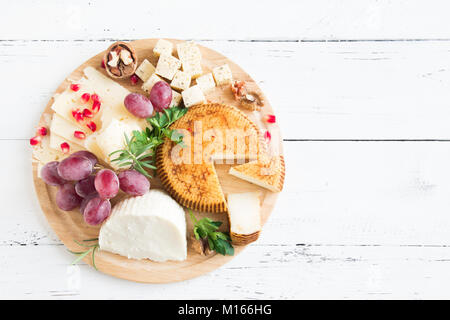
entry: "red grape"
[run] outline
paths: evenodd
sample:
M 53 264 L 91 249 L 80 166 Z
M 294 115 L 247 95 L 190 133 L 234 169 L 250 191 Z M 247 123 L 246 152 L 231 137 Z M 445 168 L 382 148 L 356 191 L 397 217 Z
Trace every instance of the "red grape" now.
M 108 218 L 111 212 L 111 202 L 107 199 L 102 199 L 99 197 L 95 197 L 90 199 L 84 209 L 84 214 L 83 212 L 85 222 L 90 225 L 97 225 L 101 223 Z
M 57 168 L 60 162 L 56 161 L 51 161 L 53 162 L 49 162 L 43 166 L 40 173 L 43 180 L 46 184 L 53 186 L 57 186 L 62 185 L 67 182 L 58 175 Z
M 87 205 L 87 204 L 92 198 L 97 197 L 98 197 L 98 193 L 96 192 L 94 193 L 89 195 L 82 199 L 80 206 L 80 210 L 81 214 L 84 214 L 84 211 Z
M 124 104 L 126 108 L 129 112 L 137 117 L 142 118 L 147 118 L 151 116 L 153 112 L 153 106 L 150 100 L 146 97 L 140 94 L 136 93 L 129 93 L 124 100 Z
M 65 183 L 67 184 L 62 185 L 60 189 L 58 191 L 56 195 L 56 203 L 57 205 L 61 210 L 68 211 L 72 210 L 79 206 L 81 202 L 82 198 L 75 192 L 75 188 L 73 184 L 69 183 Z
M 94 166 L 97 164 L 98 160 L 96 156 L 92 153 L 88 151 L 84 150 L 83 150 L 76 152 L 70 155 L 70 157 L 77 156 L 83 156 L 87 158 L 92 162 L 92 166 Z
M 76 192 L 80 197 L 84 198 L 93 193 L 96 193 L 95 185 L 94 184 L 95 176 L 92 175 L 88 177 L 79 181 L 75 184 L 75 188 Z
M 58 171 L 59 176 L 66 180 L 71 181 L 78 181 L 88 177 L 93 171 L 93 166 L 91 161 L 87 158 L 83 156 L 71 156 L 61 161 L 57 168 L 57 173 Z
M 120 189 L 126 193 L 133 196 L 140 196 L 144 194 L 148 191 L 150 187 L 150 183 L 148 179 L 142 174 L 134 170 L 126 170 L 119 173 L 118 176 L 120 184 Z
M 150 100 L 152 104 L 156 111 L 160 112 L 169 107 L 172 99 L 172 90 L 169 84 L 164 81 L 160 81 L 156 83 L 155 83 L 150 92 Z
M 119 180 L 116 174 L 112 170 L 106 169 L 101 169 L 97 174 L 94 181 L 95 187 L 100 197 L 104 199 L 108 199 L 112 198 L 118 194 L 119 188 Z

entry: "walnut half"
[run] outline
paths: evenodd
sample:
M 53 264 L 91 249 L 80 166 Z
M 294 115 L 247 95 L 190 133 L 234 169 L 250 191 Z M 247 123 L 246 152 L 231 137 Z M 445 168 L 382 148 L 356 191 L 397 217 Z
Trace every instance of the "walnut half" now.
M 129 76 L 133 75 L 137 67 L 137 56 L 133 47 L 129 44 L 124 42 L 119 41 L 112 44 L 106 51 L 104 58 L 106 71 L 110 77 L 117 79 L 131 77 Z
M 234 96 L 235 100 L 239 101 L 241 106 L 251 111 L 260 111 L 263 106 L 264 106 L 264 102 L 261 97 L 259 93 L 254 91 L 248 92 L 246 85 L 244 81 L 233 81 L 231 84 L 231 90 Z

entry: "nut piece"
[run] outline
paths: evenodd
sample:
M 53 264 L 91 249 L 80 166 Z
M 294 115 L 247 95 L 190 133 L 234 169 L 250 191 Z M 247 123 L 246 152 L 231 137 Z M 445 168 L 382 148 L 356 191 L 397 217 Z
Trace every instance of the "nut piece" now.
M 137 67 L 137 56 L 134 49 L 130 44 L 123 42 L 119 41 L 114 43 L 107 49 L 104 58 L 105 63 L 106 61 L 105 68 L 109 76 L 117 79 L 131 77 L 129 76 L 133 75 Z
M 261 97 L 259 93 L 254 91 L 248 92 L 244 81 L 233 81 L 231 84 L 231 90 L 234 96 L 235 100 L 239 101 L 241 106 L 251 111 L 260 111 L 264 104 L 264 102 Z
M 209 247 L 208 240 L 206 239 L 201 239 L 197 240 L 194 236 L 191 236 L 190 241 L 191 239 L 191 245 L 195 252 L 196 252 L 204 256 L 206 256 L 212 253 L 213 252 Z

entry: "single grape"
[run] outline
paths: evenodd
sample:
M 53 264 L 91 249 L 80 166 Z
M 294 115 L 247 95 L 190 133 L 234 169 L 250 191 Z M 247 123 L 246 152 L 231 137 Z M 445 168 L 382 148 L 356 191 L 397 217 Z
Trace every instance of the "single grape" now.
M 58 175 L 57 168 L 60 162 L 56 161 L 51 161 L 53 162 L 49 162 L 42 167 L 40 174 L 44 182 L 49 185 L 54 186 L 58 186 L 62 185 L 67 182 Z
M 93 166 L 91 161 L 87 158 L 83 156 L 70 156 L 59 163 L 57 169 L 57 173 L 58 171 L 59 176 L 66 180 L 71 181 L 78 181 L 88 177 L 93 171 Z
M 88 202 L 93 198 L 96 197 L 98 197 L 98 193 L 96 192 L 94 193 L 89 195 L 82 199 L 80 206 L 80 210 L 81 214 L 84 214 L 84 211 Z
M 56 203 L 58 207 L 62 210 L 66 211 L 70 211 L 74 209 L 80 205 L 82 198 L 75 192 L 75 188 L 73 184 L 69 183 L 65 183 L 67 184 L 62 185 L 58 191 L 56 195 Z
M 94 166 L 97 164 L 98 160 L 96 156 L 92 153 L 88 151 L 84 150 L 83 150 L 76 152 L 70 155 L 70 157 L 77 156 L 83 156 L 87 158 L 92 162 L 92 166 Z
M 112 198 L 118 194 L 119 188 L 119 180 L 116 174 L 112 170 L 106 169 L 101 169 L 96 175 L 94 183 L 97 191 L 100 197 L 104 199 L 108 199 Z
M 137 117 L 142 118 L 147 118 L 151 116 L 153 112 L 153 106 L 151 102 L 148 98 L 143 95 L 136 93 L 129 93 L 124 100 L 124 104 L 126 108 L 129 112 Z
M 109 199 L 103 199 L 99 197 L 95 197 L 90 199 L 84 209 L 84 214 L 83 212 L 85 222 L 90 225 L 97 225 L 101 223 L 108 218 L 111 212 L 111 205 Z
M 84 198 L 93 193 L 96 193 L 95 185 L 94 184 L 95 177 L 96 176 L 92 175 L 88 177 L 79 181 L 75 184 L 75 189 L 77 193 L 80 197 Z
M 169 84 L 164 81 L 160 81 L 156 83 L 155 83 L 151 90 L 150 95 L 150 100 L 152 104 L 156 111 L 160 112 L 169 107 L 172 99 L 172 90 Z
M 140 196 L 144 194 L 148 191 L 150 187 L 150 183 L 148 179 L 142 174 L 134 170 L 126 170 L 119 173 L 118 176 L 120 184 L 120 189 L 126 193 L 133 196 Z

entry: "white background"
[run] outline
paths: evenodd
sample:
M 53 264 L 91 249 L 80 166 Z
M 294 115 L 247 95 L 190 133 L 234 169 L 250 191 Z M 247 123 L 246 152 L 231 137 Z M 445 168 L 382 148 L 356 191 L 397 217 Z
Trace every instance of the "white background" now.
M 322 298 L 390 299 L 397 298 L 450 298 L 450 105 L 450 26 L 448 1 L 234 1 L 123 1 L 3 1 L 0 16 L 1 113 L 0 120 L 0 196 L 0 298 L 55 299 L 92 298 L 112 299 L 125 298 L 201 298 L 205 299 Z M 191 39 L 224 54 L 244 68 L 262 87 L 274 108 L 283 133 L 287 170 L 286 184 L 275 209 L 259 240 L 226 265 L 211 273 L 189 281 L 164 285 L 137 284 L 104 275 L 85 265 L 70 266 L 73 257 L 55 236 L 39 208 L 32 184 L 29 139 L 33 134 L 41 112 L 57 86 L 77 66 L 115 41 L 159 37 Z

